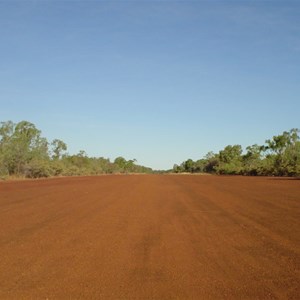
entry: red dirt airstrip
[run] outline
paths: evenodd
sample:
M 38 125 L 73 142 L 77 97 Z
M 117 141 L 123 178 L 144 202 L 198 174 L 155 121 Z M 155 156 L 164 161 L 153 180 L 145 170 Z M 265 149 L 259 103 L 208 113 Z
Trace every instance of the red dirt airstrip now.
M 114 176 L 82 177 L 0 183 L 0 299 L 300 299 L 300 180 L 272 178 L 165 175 Z

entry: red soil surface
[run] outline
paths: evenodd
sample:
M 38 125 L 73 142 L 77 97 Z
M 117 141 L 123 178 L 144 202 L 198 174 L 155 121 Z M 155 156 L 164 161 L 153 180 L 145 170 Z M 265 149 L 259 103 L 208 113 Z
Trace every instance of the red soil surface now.
M 228 177 L 206 176 L 136 175 L 130 176 L 112 176 L 86 177 L 0 183 L 0 299 L 300 299 L 300 180 L 272 178 Z

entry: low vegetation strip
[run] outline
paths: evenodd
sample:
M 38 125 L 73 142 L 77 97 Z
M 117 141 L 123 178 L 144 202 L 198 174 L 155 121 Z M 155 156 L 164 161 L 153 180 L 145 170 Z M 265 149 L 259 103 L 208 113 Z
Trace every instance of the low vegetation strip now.
M 22 121 L 16 124 L 11 121 L 1 122 L 0 131 L 0 179 L 19 177 L 34 178 L 57 176 L 92 175 L 104 174 L 123 173 L 151 173 L 151 169 L 137 164 L 135 159 L 127 160 L 121 156 L 116 158 L 112 163 L 109 158 L 99 157 L 88 157 L 85 151 L 81 150 L 78 154 L 71 155 L 67 153 L 67 147 L 66 143 L 59 139 L 55 139 L 50 143 L 46 138 L 41 136 L 41 132 L 33 123 L 26 121 Z
M 41 136 L 41 131 L 33 124 L 27 121 L 22 121 L 16 124 L 11 121 L 1 122 L 0 129 L 0 179 L 25 177 L 30 178 L 37 178 L 55 176 L 63 176 L 135 173 L 200 173 L 244 175 L 285 176 L 300 177 L 300 142 L 298 129 L 292 129 L 272 138 L 266 141 L 266 145 L 253 145 L 246 148 L 244 153 L 241 145 L 229 145 L 217 153 L 210 152 L 203 158 L 196 161 L 189 159 L 174 167 L 170 170 L 155 171 L 148 167 L 138 165 L 136 159 L 127 160 L 121 156 L 116 158 L 112 162 L 109 158 L 99 157 L 89 157 L 83 149 L 77 154 L 71 155 L 67 153 L 67 145 L 61 140 L 55 139 L 51 142 Z
M 34 181 L 0 181 L 0 299 L 298 299 L 300 274 L 300 181 L 287 178 L 224 176 L 186 176 L 150 175 L 112 176 L 58 178 Z
M 248 175 L 255 176 L 259 175 L 268 176 L 291 176 L 295 177 L 300 176 L 300 148 L 299 129 L 291 129 L 290 131 L 286 131 L 279 135 L 267 140 L 264 145 L 255 144 L 247 147 L 244 153 L 241 145 L 229 145 L 217 153 L 209 152 L 204 158 L 194 161 L 191 159 L 186 160 L 179 165 L 175 164 L 172 171 L 176 173 L 182 173 L 186 172 L 191 173 L 209 173 L 233 175 Z

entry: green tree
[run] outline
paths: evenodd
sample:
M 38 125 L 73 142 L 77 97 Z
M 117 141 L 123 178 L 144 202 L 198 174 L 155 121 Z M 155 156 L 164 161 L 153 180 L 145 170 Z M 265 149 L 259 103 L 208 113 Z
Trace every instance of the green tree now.
M 186 172 L 193 173 L 195 168 L 195 164 L 193 160 L 191 159 L 189 159 L 185 161 L 184 164 L 184 171 Z
M 115 158 L 114 163 L 118 168 L 119 171 L 121 172 L 125 172 L 127 163 L 126 159 L 120 156 L 120 157 Z
M 219 155 L 214 153 L 211 151 L 207 153 L 204 158 L 205 164 L 204 168 L 204 172 L 210 173 L 214 173 L 216 172 L 220 162 L 219 157 Z
M 218 173 L 223 174 L 240 174 L 242 170 L 242 155 L 241 157 L 242 151 L 242 147 L 239 145 L 229 145 L 219 152 L 219 160 L 220 160 L 219 164 L 217 168 Z
M 132 173 L 137 171 L 137 169 L 135 163 L 138 161 L 135 159 L 131 159 L 127 161 L 125 167 L 126 172 L 128 172 Z
M 5 168 L 10 175 L 14 174 L 19 175 L 23 174 L 24 176 L 28 172 L 31 161 L 36 160 L 45 160 L 49 158 L 48 153 L 48 144 L 46 139 L 41 137 L 41 132 L 35 126 L 35 125 L 27 121 L 22 121 L 16 124 L 10 121 L 6 122 L 2 122 L 0 132 L 1 137 L 0 150 L 3 163 Z
M 256 144 L 254 144 L 254 145 L 246 147 L 247 152 L 246 153 L 243 157 L 243 173 L 247 175 L 259 175 L 261 171 L 262 163 L 262 147 Z
M 282 134 L 275 136 L 271 139 L 266 140 L 266 146 L 262 146 L 266 154 L 266 161 L 273 162 L 266 165 L 270 168 L 264 172 L 280 176 L 291 175 L 296 174 L 299 162 L 298 141 L 299 143 L 299 129 L 294 128 L 289 131 L 284 131 Z
M 183 172 L 183 168 L 180 166 L 176 164 L 174 164 L 172 171 L 175 173 L 179 173 Z
M 55 159 L 60 159 L 65 151 L 67 150 L 67 145 L 63 141 L 58 139 L 54 139 L 51 144 L 52 148 L 52 158 Z
M 12 145 L 12 137 L 14 130 L 15 125 L 12 121 L 8 121 L 6 122 L 1 122 L 0 129 L 0 175 L 3 176 L 8 175 L 11 162 L 11 152 L 12 148 L 11 143 Z

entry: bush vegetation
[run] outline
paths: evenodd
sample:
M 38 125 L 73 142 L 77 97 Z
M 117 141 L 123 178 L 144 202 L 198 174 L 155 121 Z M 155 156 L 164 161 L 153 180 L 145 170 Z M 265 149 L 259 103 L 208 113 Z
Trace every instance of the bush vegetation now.
M 136 164 L 136 160 L 127 160 L 122 157 L 118 157 L 112 163 L 109 158 L 97 157 L 89 157 L 83 150 L 74 156 L 67 153 L 67 146 L 62 140 L 56 139 L 49 143 L 46 138 L 41 136 L 41 131 L 33 124 L 27 121 L 22 121 L 16 124 L 10 121 L 0 123 L 0 178 L 17 177 L 35 178 L 55 176 L 92 175 L 118 173 L 150 173 L 152 169 Z
M 196 161 L 189 159 L 183 162 L 179 165 L 174 165 L 173 170 L 171 171 L 178 173 L 186 172 L 193 173 L 209 173 L 233 175 L 253 175 L 276 176 L 300 176 L 300 148 L 299 129 L 292 129 L 289 131 L 284 131 L 282 134 L 275 136 L 271 139 L 266 140 L 264 145 L 257 145 L 257 144 L 247 147 L 244 153 L 242 147 L 239 145 L 229 145 L 217 153 L 210 152 L 203 158 Z
M 67 154 L 67 145 L 62 140 L 56 139 L 51 142 L 41 136 L 41 131 L 33 124 L 27 121 L 22 121 L 16 124 L 10 121 L 0 123 L 0 178 L 17 177 L 35 178 L 55 176 L 68 176 L 125 173 L 153 173 L 152 169 L 137 164 L 135 159 L 127 160 L 121 156 L 112 161 L 108 158 L 100 157 L 89 157 L 83 150 L 74 155 Z M 196 161 L 189 159 L 174 167 L 170 172 L 181 173 L 185 172 L 192 173 L 206 173 L 236 175 L 290 176 L 300 176 L 300 148 L 299 129 L 292 129 L 265 141 L 264 145 L 256 145 L 249 146 L 243 151 L 241 145 L 229 145 L 217 153 L 210 152 L 203 158 Z

